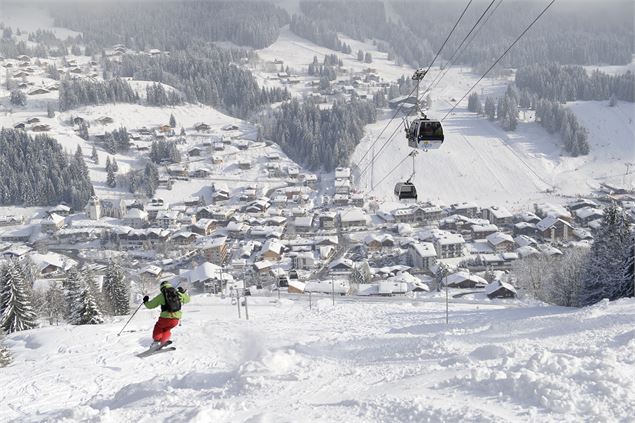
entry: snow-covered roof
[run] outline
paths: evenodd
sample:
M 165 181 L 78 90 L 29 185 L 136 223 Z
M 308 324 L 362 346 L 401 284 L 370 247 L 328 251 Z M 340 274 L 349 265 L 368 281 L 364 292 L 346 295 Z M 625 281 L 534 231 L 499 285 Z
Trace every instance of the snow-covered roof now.
M 604 211 L 602 209 L 590 207 L 583 207 L 581 208 L 576 210 L 575 213 L 578 218 L 582 219 L 586 219 L 590 217 L 597 216 L 602 216 L 604 215 Z
M 504 207 L 493 206 L 486 209 L 496 218 L 499 219 L 510 218 L 513 216 L 509 211 L 509 210 Z
M 540 252 L 535 248 L 529 245 L 525 245 L 520 247 L 516 250 L 516 251 L 520 257 L 527 257 L 540 254 Z
M 526 235 L 519 235 L 514 238 L 514 242 L 521 247 L 529 245 L 536 245 L 537 241 L 533 238 Z
M 487 241 L 493 245 L 496 246 L 504 242 L 508 242 L 513 243 L 514 241 L 511 235 L 500 232 L 496 232 L 491 234 L 486 237 Z
M 506 282 L 498 280 L 496 280 L 486 286 L 485 289 L 485 295 L 489 295 L 493 293 L 501 288 L 504 288 L 514 293 L 515 294 L 517 293 L 515 288 L 510 284 Z
M 162 271 L 162 269 L 158 266 L 152 265 L 148 265 L 141 269 L 140 274 L 147 273 L 152 275 L 156 277 L 160 275 Z
M 494 232 L 498 231 L 498 226 L 494 224 L 478 225 L 479 224 L 475 225 L 472 225 L 471 230 L 474 232 Z
M 434 240 L 441 245 L 464 244 L 465 240 L 461 234 L 457 234 L 445 232 L 434 238 L 436 239 Z
M 436 251 L 433 244 L 428 242 L 423 242 L 419 243 L 415 243 L 411 244 L 411 248 L 413 248 L 418 255 L 422 257 L 436 257 L 437 255 Z
M 295 217 L 294 225 L 297 227 L 311 227 L 313 222 L 313 215 L 297 217 Z
M 136 219 L 147 220 L 148 216 L 148 213 L 144 210 L 135 207 L 129 209 L 124 218 L 125 219 Z
M 347 210 L 340 213 L 340 220 L 343 222 L 357 222 L 362 221 L 366 222 L 367 216 L 365 212 L 361 209 L 357 208 L 351 208 Z
M 352 260 L 344 258 L 338 258 L 330 263 L 328 267 L 331 269 L 337 266 L 342 265 L 349 268 L 353 268 L 354 264 Z
M 470 273 L 466 271 L 460 271 L 449 275 L 445 278 L 442 279 L 442 283 L 445 287 L 446 282 L 448 286 L 456 284 L 460 284 L 462 282 L 468 280 L 472 281 L 478 285 L 486 286 L 489 283 L 485 279 L 476 275 Z

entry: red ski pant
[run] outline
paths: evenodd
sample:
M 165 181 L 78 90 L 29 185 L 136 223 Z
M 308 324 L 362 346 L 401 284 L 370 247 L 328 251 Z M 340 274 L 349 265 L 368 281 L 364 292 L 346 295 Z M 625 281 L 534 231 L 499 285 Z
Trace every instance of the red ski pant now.
M 163 343 L 167 342 L 171 336 L 171 329 L 175 327 L 179 324 L 179 319 L 167 318 L 160 317 L 156 323 L 154 327 L 153 334 L 153 340 Z

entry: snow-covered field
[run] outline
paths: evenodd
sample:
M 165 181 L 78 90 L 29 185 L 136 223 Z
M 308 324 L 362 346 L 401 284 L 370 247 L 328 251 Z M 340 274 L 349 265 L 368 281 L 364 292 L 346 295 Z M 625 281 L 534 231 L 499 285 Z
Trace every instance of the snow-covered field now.
M 606 102 L 581 102 L 568 105 L 577 115 L 581 123 L 590 131 L 591 155 L 577 158 L 563 156 L 558 136 L 549 134 L 540 126 L 532 122 L 521 122 L 515 132 L 506 132 L 495 123 L 468 111 L 466 98 L 444 121 L 445 142 L 440 149 L 422 153 L 416 157 L 416 176 L 414 180 L 421 198 L 443 203 L 462 201 L 476 201 L 484 205 L 495 204 L 515 208 L 521 208 L 541 200 L 560 201 L 561 195 L 570 196 L 588 193 L 602 182 L 611 182 L 632 187 L 635 183 L 635 174 L 625 175 L 625 162 L 632 162 L 635 157 L 635 106 L 631 103 L 621 102 L 618 108 L 609 108 Z M 410 152 L 403 129 L 399 129 L 392 140 L 380 154 L 380 148 L 401 122 L 400 118 L 395 119 L 376 143 L 374 173 L 368 166 L 372 156 L 372 151 L 359 163 L 395 112 L 391 111 L 376 123 L 367 127 L 367 134 L 357 148 L 352 160 L 360 170 L 369 169 L 360 178 L 359 187 L 367 192 L 371 192 L 371 174 L 376 184 Z M 451 99 L 459 100 L 476 80 L 477 75 L 453 69 L 432 92 L 433 105 L 428 117 L 442 119 L 455 103 Z M 386 199 L 394 198 L 393 190 L 395 182 L 407 179 L 413 169 L 409 159 L 372 191 L 372 195 Z M 486 79 L 476 88 L 477 92 L 495 96 L 500 94 L 507 84 L 506 80 Z
M 425 298 L 337 299 L 333 308 L 330 298 L 313 299 L 313 310 L 309 310 L 307 298 L 289 297 L 276 304 L 274 297 L 250 297 L 248 321 L 238 319 L 236 307 L 229 300 L 197 295 L 186 308 L 182 325 L 174 330 L 175 351 L 143 359 L 133 356 L 145 348 L 157 311 L 141 310 L 121 337 L 115 336 L 127 318 L 99 326 L 55 326 L 12 334 L 7 341 L 15 358 L 13 364 L 2 370 L 0 421 L 185 422 L 463 422 L 628 422 L 635 413 L 635 303 L 632 299 L 598 305 L 580 310 L 510 302 L 450 300 L 450 325 L 445 325 L 445 304 L 434 294 Z

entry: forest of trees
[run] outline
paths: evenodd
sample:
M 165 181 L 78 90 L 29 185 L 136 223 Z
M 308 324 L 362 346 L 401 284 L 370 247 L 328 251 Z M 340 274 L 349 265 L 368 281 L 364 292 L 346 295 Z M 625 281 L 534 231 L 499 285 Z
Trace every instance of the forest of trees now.
M 236 49 L 222 49 L 211 46 L 197 46 L 185 51 L 175 52 L 168 56 L 153 57 L 138 55 L 123 55 L 120 61 L 106 61 L 104 65 L 105 70 L 119 77 L 132 77 L 136 79 L 160 82 L 171 86 L 178 90 L 187 102 L 206 104 L 224 109 L 233 116 L 244 117 L 262 105 L 287 99 L 290 93 L 279 88 L 271 89 L 259 88 L 251 72 L 234 64 L 247 55 L 247 51 Z
M 289 23 L 289 16 L 284 10 L 266 2 L 240 1 L 188 2 L 187 8 L 178 2 L 162 2 L 158 5 L 151 5 L 143 1 L 118 2 L 114 5 L 106 2 L 86 3 L 77 1 L 67 3 L 67 7 L 61 7 L 57 4 L 49 9 L 54 17 L 54 25 L 69 28 L 84 34 L 83 41 L 104 48 L 119 43 L 136 50 L 147 50 L 153 48 L 175 52 L 186 48 L 195 42 L 229 41 L 239 45 L 249 46 L 255 48 L 263 48 L 275 42 L 279 34 L 279 28 Z
M 377 1 L 300 1 L 300 7 L 303 17 L 296 16 L 292 17 L 292 21 L 297 23 L 290 28 L 295 33 L 325 47 L 332 48 L 347 53 L 352 53 L 349 46 L 341 42 L 337 36 L 338 31 L 355 39 L 362 40 L 369 38 L 378 39 L 386 41 L 377 44 L 378 50 L 388 52 L 390 61 L 399 58 L 414 67 L 422 66 L 430 61 L 434 54 L 427 40 L 423 40 L 418 37 L 408 28 L 395 23 L 386 17 L 384 3 Z
M 138 95 L 127 82 L 119 78 L 114 78 L 103 82 L 90 80 L 86 79 L 62 80 L 59 87 L 59 111 L 66 111 L 84 105 L 94 105 L 123 102 L 124 103 L 138 103 L 140 99 Z
M 331 109 L 322 109 L 316 104 L 310 101 L 302 104 L 295 100 L 284 104 L 273 112 L 272 119 L 264 119 L 263 123 L 264 133 L 266 137 L 276 142 L 291 159 L 313 170 L 322 169 L 330 171 L 339 166 L 347 165 L 350 156 L 363 136 L 363 126 L 376 120 L 376 109 L 372 102 L 353 99 L 350 103 L 334 103 Z
M 515 76 L 515 83 L 521 89 L 526 89 L 537 94 L 542 98 L 563 103 L 568 101 L 585 100 L 608 100 L 613 96 L 619 100 L 635 102 L 635 74 L 629 71 L 623 74 L 611 75 L 595 70 L 589 75 L 582 66 L 562 66 L 551 62 L 551 64 L 534 64 L 518 69 Z
M 578 121 L 576 115 L 557 101 L 539 99 L 537 94 L 530 94 L 527 89 L 521 91 L 513 84 L 509 84 L 505 94 L 496 101 L 489 96 L 485 98 L 484 104 L 478 93 L 474 92 L 468 97 L 468 110 L 482 115 L 493 121 L 498 119 L 503 129 L 511 131 L 516 129 L 518 122 L 519 108 L 535 110 L 535 121 L 545 128 L 550 133 L 559 133 L 565 150 L 574 157 L 589 154 L 588 131 Z
M 635 47 L 634 27 L 632 23 L 634 4 L 626 0 L 609 2 L 586 2 L 583 7 L 572 8 L 569 2 L 556 2 L 544 16 L 502 60 L 502 66 L 517 68 L 535 63 L 557 62 L 563 64 L 595 65 L 602 64 L 621 65 L 630 63 Z M 473 66 L 493 63 L 495 57 L 501 54 L 541 10 L 545 5 L 530 1 L 504 2 L 497 7 L 491 17 L 460 56 L 456 63 Z M 435 50 L 440 47 L 465 6 L 463 2 L 425 2 L 397 1 L 392 3 L 392 8 L 420 42 L 426 40 Z M 475 3 L 468 10 L 457 29 L 444 48 L 442 57 L 447 59 L 455 50 L 486 7 L 486 3 Z
M 70 205 L 74 210 L 82 210 L 90 197 L 94 193 L 86 165 L 80 147 L 74 154 L 69 156 L 55 139 L 45 135 L 39 135 L 33 138 L 23 131 L 3 128 L 0 132 L 0 205 L 43 206 L 57 205 L 64 202 Z

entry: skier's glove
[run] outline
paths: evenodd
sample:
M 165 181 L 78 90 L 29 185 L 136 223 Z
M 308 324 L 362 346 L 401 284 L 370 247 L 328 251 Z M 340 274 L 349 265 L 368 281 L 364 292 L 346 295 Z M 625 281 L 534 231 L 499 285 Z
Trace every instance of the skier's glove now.
M 143 297 L 143 302 L 145 303 L 149 301 L 149 295 L 148 297 L 147 295 Z
M 185 291 L 187 290 L 181 287 L 179 287 L 177 288 L 178 292 L 183 293 L 187 292 Z

